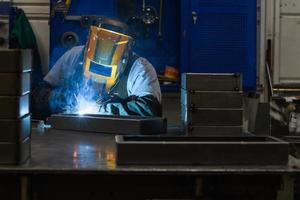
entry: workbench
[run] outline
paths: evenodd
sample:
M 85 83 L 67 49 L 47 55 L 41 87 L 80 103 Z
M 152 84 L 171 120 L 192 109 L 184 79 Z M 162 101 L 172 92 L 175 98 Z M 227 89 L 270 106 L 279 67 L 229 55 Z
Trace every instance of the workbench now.
M 32 146 L 31 159 L 26 163 L 20 166 L 0 166 L 0 195 L 6 199 L 61 199 L 65 198 L 72 199 L 95 199 L 101 197 L 105 199 L 123 199 L 127 197 L 133 199 L 156 198 L 193 198 L 212 194 L 217 200 L 220 195 L 225 196 L 234 194 L 244 196 L 259 195 L 255 199 L 264 199 L 278 195 L 285 199 L 292 199 L 293 180 L 300 171 L 300 162 L 292 157 L 290 158 L 289 165 L 285 167 L 276 167 L 272 166 L 262 167 L 220 166 L 117 166 L 115 160 L 115 150 L 114 135 L 61 131 L 53 130 L 41 131 L 35 128 L 32 132 Z M 12 192 L 17 188 L 21 188 L 20 193 Z M 210 185 L 214 185 L 213 190 Z M 283 183 L 286 187 L 282 188 Z

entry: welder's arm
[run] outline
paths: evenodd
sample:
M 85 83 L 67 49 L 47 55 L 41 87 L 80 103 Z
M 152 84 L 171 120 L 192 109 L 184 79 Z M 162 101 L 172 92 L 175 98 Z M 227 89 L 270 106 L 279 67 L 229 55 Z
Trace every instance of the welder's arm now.
M 129 97 L 125 100 L 114 103 L 108 104 L 108 108 L 112 114 L 128 115 L 151 116 L 162 116 L 161 99 L 161 94 L 160 87 L 155 69 L 145 58 L 140 58 L 135 61 L 129 74 L 127 85 L 127 89 Z
M 60 58 L 58 60 L 52 68 L 47 74 L 44 78 L 36 87 L 32 89 L 31 98 L 31 111 L 34 118 L 40 119 L 44 119 L 49 116 L 53 113 L 61 112 L 64 105 L 67 99 L 70 98 L 66 93 L 63 87 L 65 80 L 69 80 L 71 75 L 75 71 L 77 66 L 80 61 L 80 57 L 83 51 L 84 46 L 77 46 L 68 51 Z M 55 100 L 52 102 L 50 101 Z
M 73 91 L 66 87 L 55 87 L 50 84 L 46 81 L 41 81 L 38 86 L 34 88 L 31 94 L 31 111 L 33 115 L 33 118 L 40 119 L 44 119 L 48 117 L 52 114 L 58 113 L 62 113 L 67 111 L 71 111 L 71 108 L 73 108 L 76 102 L 76 100 Z
M 135 96 L 131 96 L 126 99 L 122 99 L 118 97 L 112 97 L 112 99 L 108 101 L 110 102 L 105 103 L 100 106 L 100 114 L 118 115 L 123 116 L 145 116 L 143 117 L 152 116 L 160 116 L 162 115 L 162 111 L 161 105 L 157 99 L 154 96 L 150 95 L 146 95 L 148 96 L 139 97 Z
M 32 116 L 35 119 L 44 119 L 51 115 L 51 110 L 49 104 L 49 97 L 53 89 L 53 88 L 50 84 L 45 81 L 41 81 L 36 87 L 32 89 L 30 101 L 31 101 L 30 104 Z
M 45 119 L 51 115 L 51 114 L 58 113 L 62 112 L 65 105 L 67 105 L 67 100 L 66 100 L 68 97 L 65 91 L 63 91 L 63 88 L 58 87 L 54 87 L 46 81 L 43 81 L 39 83 L 37 87 L 33 88 L 31 95 L 31 112 L 33 116 L 34 119 Z

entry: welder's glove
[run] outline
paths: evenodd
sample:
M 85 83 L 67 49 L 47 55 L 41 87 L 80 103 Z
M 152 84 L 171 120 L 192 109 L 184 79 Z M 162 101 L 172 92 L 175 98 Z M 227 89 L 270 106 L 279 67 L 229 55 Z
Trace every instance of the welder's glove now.
M 102 95 L 97 101 L 97 104 L 102 105 L 108 104 L 111 103 L 121 103 L 125 101 L 125 99 L 123 99 L 116 94 L 104 94 L 106 95 Z
M 105 94 L 107 95 L 103 95 L 97 100 L 97 104 L 100 106 L 99 113 L 104 114 L 114 115 L 118 115 L 117 108 L 117 104 L 122 104 L 126 102 L 126 99 L 124 99 L 120 97 L 116 94 Z
M 110 97 L 112 98 L 105 101 L 98 101 L 98 102 L 100 106 L 99 113 L 102 114 L 110 115 L 125 116 L 131 115 L 132 116 L 161 116 L 161 106 L 157 99 L 155 98 L 151 95 L 140 97 L 132 95 L 125 99 L 123 99 L 118 96 L 115 95 Z
M 99 109 L 99 114 L 108 115 L 120 115 L 119 112 L 119 110 L 116 103 L 112 104 L 114 103 L 109 103 L 107 104 L 101 105 Z

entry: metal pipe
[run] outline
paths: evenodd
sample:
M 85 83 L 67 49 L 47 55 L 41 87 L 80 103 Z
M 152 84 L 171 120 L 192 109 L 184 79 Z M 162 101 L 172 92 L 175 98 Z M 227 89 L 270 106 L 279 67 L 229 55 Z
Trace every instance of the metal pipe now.
M 274 88 L 273 91 L 276 92 L 300 92 L 300 88 Z
M 143 0 L 142 7 L 142 11 L 145 11 L 146 4 L 146 0 Z
M 268 63 L 266 63 L 265 68 L 266 66 L 267 77 L 268 81 L 271 94 L 271 96 L 274 96 L 274 92 L 272 80 L 271 75 L 270 69 Z
M 160 9 L 159 20 L 159 24 L 158 37 L 161 38 L 162 38 L 162 34 L 163 36 L 162 31 L 162 23 L 163 9 L 163 0 L 160 0 Z

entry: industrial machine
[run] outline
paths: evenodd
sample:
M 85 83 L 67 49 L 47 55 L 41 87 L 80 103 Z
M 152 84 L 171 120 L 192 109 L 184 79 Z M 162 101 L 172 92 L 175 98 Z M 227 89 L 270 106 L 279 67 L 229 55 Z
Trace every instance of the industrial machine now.
M 166 66 L 172 66 L 179 69 L 180 41 L 180 33 L 179 29 L 180 15 L 180 0 L 170 2 L 162 0 L 117 0 L 107 1 L 101 0 L 97 1 L 89 0 L 67 1 L 61 0 L 51 0 L 50 36 L 50 62 L 49 67 L 51 68 L 60 56 L 72 47 L 79 45 L 84 45 L 88 36 L 89 26 L 100 16 L 105 16 L 111 18 L 121 18 L 131 27 L 135 42 L 133 48 L 136 53 L 148 59 L 155 67 L 159 74 L 163 74 Z
M 51 0 L 51 35 L 50 68 L 54 65 L 58 58 L 66 51 L 74 46 L 85 44 L 88 32 L 87 26 L 95 19 L 95 16 L 120 17 L 126 20 L 128 24 L 134 31 L 135 44 L 134 51 L 150 60 L 157 70 L 158 74 L 162 74 L 167 65 L 176 67 L 182 72 L 225 73 L 242 73 L 244 89 L 256 91 L 256 0 L 245 1 L 243 0 L 234 1 L 198 0 L 197 1 L 185 0 L 166 1 L 160 0 L 125 0 L 101 1 L 81 0 L 75 1 Z
M 244 90 L 256 90 L 257 65 L 256 56 L 257 49 L 256 36 L 257 13 L 256 0 L 194 0 L 181 0 L 181 62 L 180 64 L 182 72 L 221 73 L 242 73 L 243 77 L 243 86 Z

